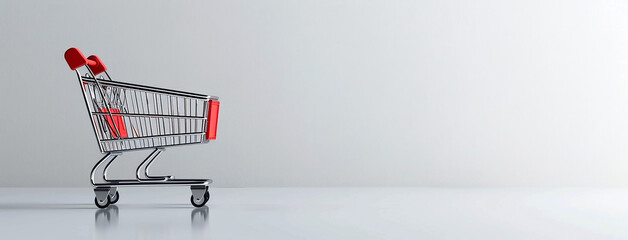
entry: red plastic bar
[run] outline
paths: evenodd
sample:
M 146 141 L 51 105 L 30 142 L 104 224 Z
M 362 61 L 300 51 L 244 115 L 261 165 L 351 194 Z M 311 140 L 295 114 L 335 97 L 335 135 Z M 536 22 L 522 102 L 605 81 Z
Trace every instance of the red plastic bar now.
M 206 139 L 208 140 L 212 140 L 216 139 L 216 135 L 218 119 L 219 110 L 220 102 L 216 100 L 209 100 L 208 115 L 208 123 L 206 135 Z

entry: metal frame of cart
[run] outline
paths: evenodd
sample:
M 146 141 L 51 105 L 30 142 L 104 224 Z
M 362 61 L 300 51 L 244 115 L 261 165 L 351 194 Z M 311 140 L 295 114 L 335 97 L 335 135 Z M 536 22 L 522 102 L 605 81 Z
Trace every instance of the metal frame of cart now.
M 206 143 L 216 138 L 216 132 L 219 104 L 218 97 L 201 94 L 115 81 L 111 79 L 104 65 L 97 56 L 93 55 L 86 58 L 77 48 L 69 48 L 64 55 L 71 69 L 75 71 L 77 76 L 99 148 L 106 155 L 96 163 L 91 172 L 91 182 L 94 187 L 96 207 L 104 208 L 119 201 L 118 187 L 127 186 L 162 186 L 175 185 L 190 186 L 192 194 L 190 201 L 196 208 L 205 205 L 209 199 L 209 185 L 212 179 L 176 179 L 172 176 L 153 176 L 148 173 L 149 168 L 159 154 L 167 147 L 202 143 Z M 146 159 L 137 167 L 135 179 L 108 179 L 107 170 L 114 160 L 124 152 L 143 149 L 154 149 Z M 83 77 L 79 71 L 82 66 L 88 71 Z

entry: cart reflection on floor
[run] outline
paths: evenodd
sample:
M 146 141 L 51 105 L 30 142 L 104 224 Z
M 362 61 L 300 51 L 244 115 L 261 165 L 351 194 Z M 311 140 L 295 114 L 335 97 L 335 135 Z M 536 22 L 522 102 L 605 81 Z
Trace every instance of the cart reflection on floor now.
M 114 205 L 110 205 L 109 207 L 96 210 L 94 214 L 94 219 L 96 231 L 102 233 L 110 232 L 116 229 L 118 225 L 119 219 L 119 214 L 120 210 L 118 206 Z M 208 224 L 209 216 L 209 208 L 206 206 L 202 206 L 204 207 L 193 208 L 190 213 L 190 225 L 193 230 L 201 230 L 205 229 Z M 138 209 L 133 209 L 134 212 Z

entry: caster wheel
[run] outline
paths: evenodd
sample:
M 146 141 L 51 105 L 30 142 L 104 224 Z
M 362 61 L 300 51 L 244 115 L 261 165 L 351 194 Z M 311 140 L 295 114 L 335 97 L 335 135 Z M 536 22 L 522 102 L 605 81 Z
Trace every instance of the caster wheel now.
M 101 201 L 99 201 L 96 197 L 95 200 L 95 205 L 100 208 L 107 208 L 110 204 L 111 203 L 110 198 L 108 195 L 105 200 Z
M 113 197 L 110 198 L 110 204 L 114 204 L 118 202 L 119 198 L 119 193 L 117 190 L 116 192 L 113 196 Z
M 195 199 L 193 195 L 191 197 L 191 202 L 193 206 L 197 207 L 201 207 L 205 205 L 208 201 L 210 197 L 209 192 L 206 191 L 202 199 Z

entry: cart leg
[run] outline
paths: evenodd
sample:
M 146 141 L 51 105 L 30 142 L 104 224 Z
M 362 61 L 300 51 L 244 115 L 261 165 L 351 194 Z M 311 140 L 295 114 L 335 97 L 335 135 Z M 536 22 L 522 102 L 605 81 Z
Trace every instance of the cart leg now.
M 202 185 L 193 185 L 190 187 L 192 192 L 191 201 L 192 205 L 196 207 L 201 207 L 205 205 L 209 199 L 210 197 L 208 190 L 208 186 Z
M 174 179 L 174 177 L 172 176 L 152 176 L 148 175 L 148 170 L 150 166 L 156 158 L 161 152 L 165 150 L 164 148 L 156 148 L 138 167 L 136 171 L 136 176 L 138 180 L 167 180 Z
M 122 154 L 123 153 L 117 152 L 111 152 L 104 156 L 93 168 L 90 177 L 92 185 L 94 185 L 97 183 L 107 183 L 108 181 L 106 177 L 107 169 L 111 164 L 118 156 Z

